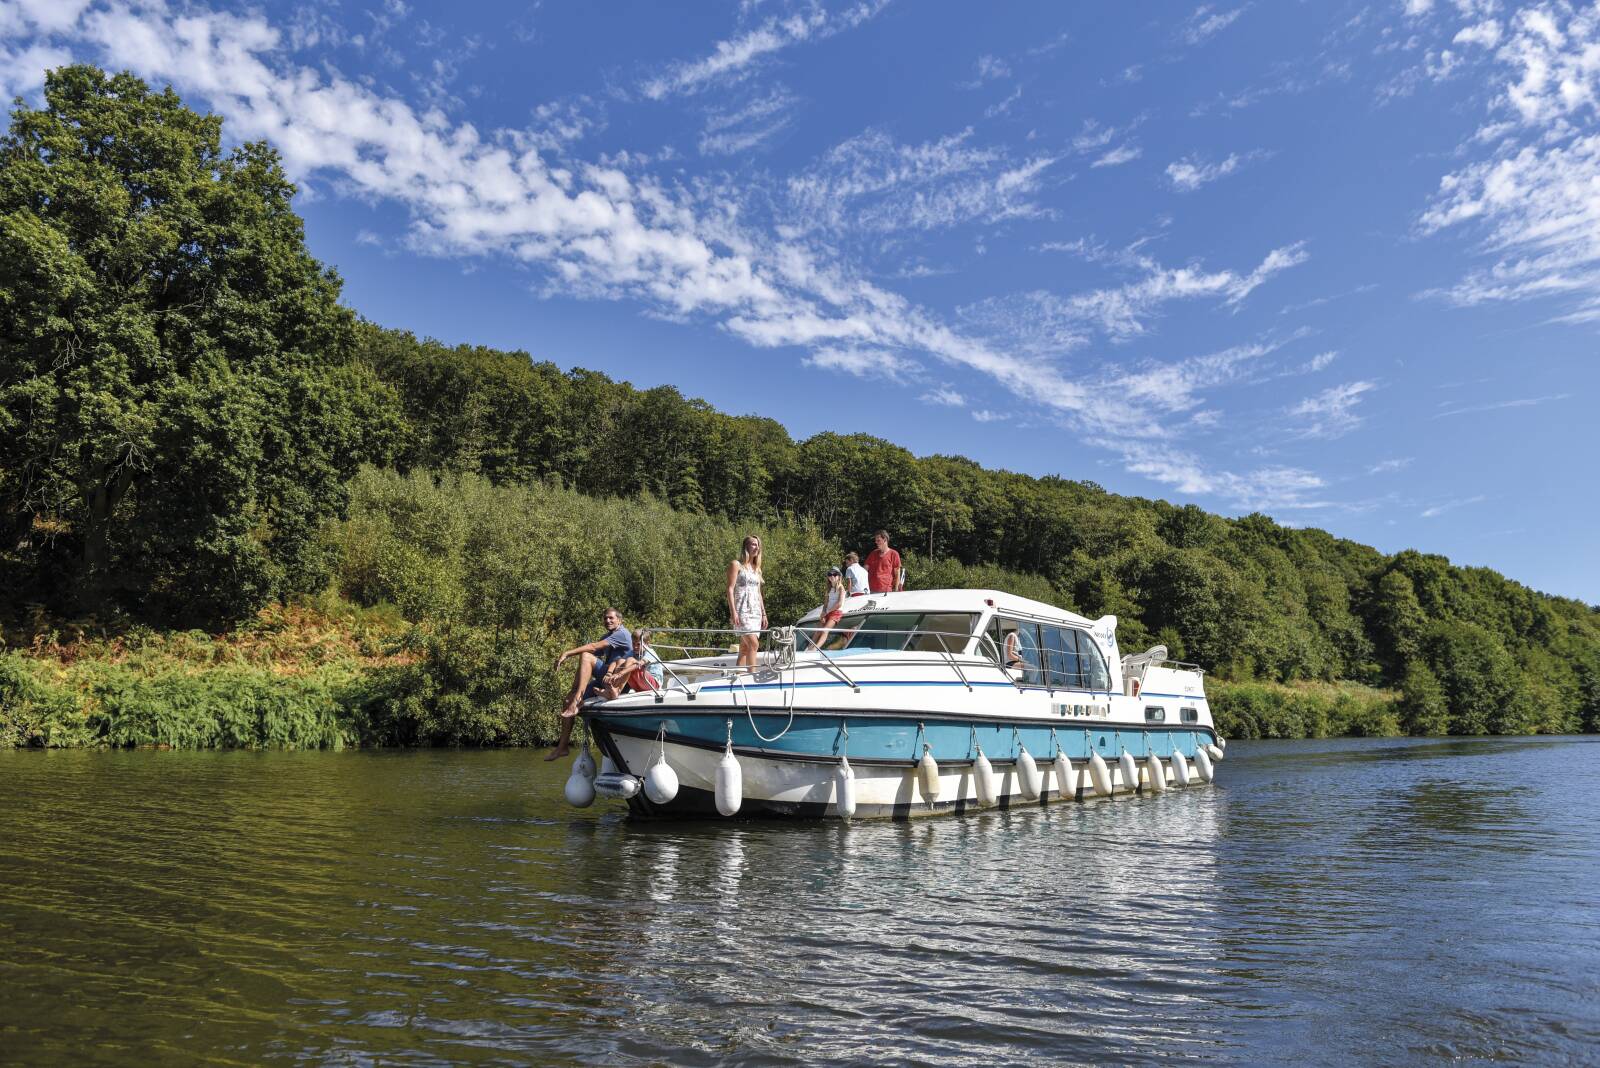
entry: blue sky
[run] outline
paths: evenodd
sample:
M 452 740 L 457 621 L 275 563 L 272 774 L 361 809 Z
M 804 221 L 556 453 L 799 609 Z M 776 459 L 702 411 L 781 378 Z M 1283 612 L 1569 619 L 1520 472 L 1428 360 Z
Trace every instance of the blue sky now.
M 343 273 L 347 302 L 373 320 L 449 341 L 494 344 L 648 385 L 671 383 L 730 412 L 775 416 L 798 438 L 825 430 L 872 432 L 921 453 L 962 453 L 990 466 L 1097 481 L 1112 490 L 1328 529 L 1389 551 L 1412 547 L 1495 568 L 1534 587 L 1600 603 L 1594 428 L 1600 295 L 1600 6 L 1468 0 L 973 5 L 901 0 L 695 4 L 310 2 L 256 5 L 0 0 L 0 89 L 35 99 L 46 67 L 75 59 L 131 70 L 225 116 L 231 137 L 271 138 L 298 182 L 312 250 Z

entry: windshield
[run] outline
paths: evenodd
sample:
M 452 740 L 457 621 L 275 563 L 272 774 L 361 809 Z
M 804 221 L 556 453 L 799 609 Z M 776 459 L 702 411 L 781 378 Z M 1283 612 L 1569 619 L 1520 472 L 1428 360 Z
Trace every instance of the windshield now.
M 976 617 L 969 613 L 905 613 L 879 612 L 846 615 L 829 629 L 815 623 L 803 629 L 806 639 L 803 648 L 819 647 L 828 652 L 848 650 L 913 651 L 960 653 L 966 649 Z

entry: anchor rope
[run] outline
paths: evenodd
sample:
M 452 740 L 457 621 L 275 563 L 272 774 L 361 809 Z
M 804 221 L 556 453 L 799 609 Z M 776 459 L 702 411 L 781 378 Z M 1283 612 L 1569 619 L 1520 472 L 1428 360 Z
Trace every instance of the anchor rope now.
M 751 706 L 749 700 L 744 676 L 740 674 L 739 679 L 739 694 L 744 706 L 744 710 L 752 730 L 758 738 L 765 742 L 774 742 L 784 737 L 793 726 L 795 712 L 793 701 L 794 686 L 791 684 L 786 690 L 786 705 L 788 717 L 785 727 L 776 736 L 768 737 L 763 735 L 755 723 Z

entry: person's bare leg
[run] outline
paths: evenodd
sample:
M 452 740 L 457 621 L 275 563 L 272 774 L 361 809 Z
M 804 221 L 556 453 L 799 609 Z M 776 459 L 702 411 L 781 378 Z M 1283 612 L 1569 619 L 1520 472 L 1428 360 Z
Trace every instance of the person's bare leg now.
M 737 664 L 753 669 L 755 668 L 757 659 L 757 652 L 759 645 L 759 635 L 740 635 L 740 651 Z
M 595 667 L 598 662 L 594 654 L 586 652 L 581 655 L 579 667 L 574 687 L 561 714 L 563 718 L 569 720 L 577 715 L 582 696 L 592 679 Z
M 561 713 L 560 730 L 556 747 L 546 756 L 545 761 L 552 761 L 565 756 L 570 752 L 570 739 L 578 708 L 584 691 L 592 677 L 594 666 L 597 661 L 593 654 L 585 652 L 581 656 L 575 684 Z

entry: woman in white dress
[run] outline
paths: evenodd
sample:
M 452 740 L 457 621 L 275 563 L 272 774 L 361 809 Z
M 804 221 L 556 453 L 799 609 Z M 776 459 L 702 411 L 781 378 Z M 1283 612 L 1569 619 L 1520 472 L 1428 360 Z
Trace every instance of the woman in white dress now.
M 746 535 L 739 558 L 730 562 L 727 591 L 730 612 L 730 624 L 739 636 L 738 666 L 755 668 L 761 633 L 768 626 L 762 588 L 762 543 L 756 535 Z

